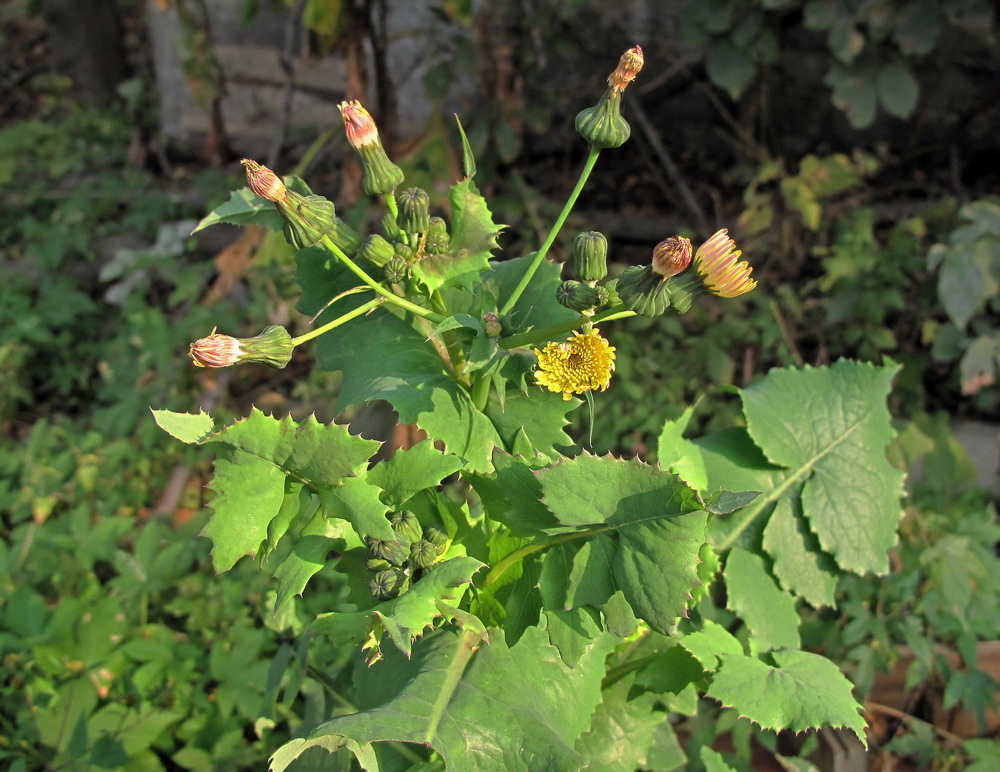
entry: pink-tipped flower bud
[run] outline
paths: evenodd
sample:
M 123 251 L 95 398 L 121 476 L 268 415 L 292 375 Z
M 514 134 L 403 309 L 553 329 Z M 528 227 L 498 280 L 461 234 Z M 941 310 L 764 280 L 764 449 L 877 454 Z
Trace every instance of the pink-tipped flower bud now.
M 678 236 L 674 236 L 666 239 L 658 244 L 653 250 L 652 265 L 652 270 L 665 279 L 675 276 L 685 270 L 690 265 L 693 253 L 690 239 Z
M 616 68 L 608 79 L 609 87 L 596 105 L 580 112 L 575 119 L 576 130 L 590 143 L 593 149 L 600 150 L 619 147 L 630 137 L 630 126 L 621 115 L 621 99 L 623 90 L 636 76 L 643 66 L 643 56 L 641 47 L 637 46 L 623 53 Z
M 345 101 L 338 105 L 345 125 L 345 131 L 348 141 L 355 150 L 359 150 L 363 147 L 379 142 L 378 130 L 373 118 L 359 102 L 355 100 L 350 102 Z
M 191 344 L 189 353 L 196 366 L 203 367 L 218 368 L 251 362 L 260 362 L 278 369 L 284 368 L 290 360 L 294 346 L 287 330 L 277 325 L 271 325 L 258 335 L 251 338 L 241 339 L 213 332 L 210 336 L 201 339 Z
M 402 183 L 404 176 L 402 170 L 389 159 L 383 147 L 374 121 L 369 113 L 356 101 L 351 102 L 342 102 L 339 106 L 345 125 L 346 136 L 349 142 L 359 155 L 363 171 L 362 188 L 367 195 L 389 195 Z
M 287 188 L 272 170 L 250 159 L 241 159 L 241 163 L 245 168 L 249 187 L 257 196 L 276 203 L 284 202 L 287 195 Z

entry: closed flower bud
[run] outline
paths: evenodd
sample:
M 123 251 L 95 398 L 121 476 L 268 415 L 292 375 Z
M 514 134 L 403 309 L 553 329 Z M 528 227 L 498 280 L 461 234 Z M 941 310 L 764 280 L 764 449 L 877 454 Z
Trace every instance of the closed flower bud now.
M 671 305 L 671 294 L 667 282 L 660 276 L 652 271 L 652 266 L 630 266 L 617 280 L 616 291 L 627 308 L 642 316 L 657 316 L 663 314 Z
M 402 242 L 397 242 L 394 246 L 394 256 L 409 263 L 414 258 L 414 252 L 412 247 Z
M 448 538 L 446 534 L 441 528 L 434 526 L 430 526 L 424 530 L 423 539 L 434 545 L 439 550 L 439 554 L 443 554 L 448 542 Z
M 409 549 L 410 541 L 404 543 L 396 539 L 389 541 L 368 538 L 368 556 L 374 558 L 381 558 L 396 566 L 402 566 L 406 561 L 409 555 Z
M 587 282 L 595 282 L 604 278 L 607 274 L 607 255 L 608 245 L 606 237 L 598 231 L 578 233 L 573 242 L 570 264 L 573 272 L 580 280 Z
M 443 254 L 447 252 L 450 246 L 450 238 L 445 221 L 440 217 L 430 217 L 429 224 L 426 235 L 425 250 L 428 254 L 432 255 Z
M 594 307 L 597 303 L 598 295 L 595 289 L 582 282 L 574 280 L 566 280 L 559 285 L 556 292 L 557 301 L 562 305 L 575 311 L 581 312 Z
M 395 255 L 393 245 L 377 234 L 372 234 L 363 241 L 358 253 L 358 255 L 377 267 L 384 267 Z
M 390 600 L 397 597 L 408 589 L 410 581 L 406 571 L 396 568 L 381 571 L 374 575 L 368 585 L 373 596 L 381 601 Z
M 342 102 L 339 106 L 345 125 L 345 131 L 349 142 L 359 155 L 363 171 L 362 188 L 367 195 L 390 195 L 403 180 L 404 176 L 402 170 L 389 159 L 383 147 L 374 121 L 369 113 L 356 101 L 351 102 Z
M 397 202 L 399 206 L 399 214 L 397 220 L 400 227 L 405 233 L 412 235 L 424 233 L 428 230 L 430 224 L 429 205 L 429 196 L 425 191 L 416 187 L 405 189 L 397 197 Z
M 420 539 L 422 535 L 422 527 L 418 519 L 412 512 L 406 511 L 392 513 L 390 520 L 391 526 L 397 536 L 397 540 L 405 541 L 408 545 Z
M 651 269 L 665 279 L 672 277 L 682 272 L 690 265 L 692 258 L 692 249 L 690 240 L 683 237 L 673 236 L 662 241 L 654 248 Z
M 314 245 L 325 235 L 337 235 L 343 241 L 351 241 L 352 230 L 336 217 L 334 204 L 324 197 L 314 195 L 304 196 L 288 189 L 271 170 L 249 159 L 244 159 L 240 162 L 245 167 L 249 186 L 259 196 L 273 202 L 284 219 L 283 232 L 287 241 L 299 250 Z
M 284 368 L 290 360 L 294 348 L 289 333 L 283 327 L 275 325 L 268 327 L 258 335 L 251 338 L 241 339 L 215 333 L 191 344 L 189 353 L 196 366 L 218 368 L 252 362 L 260 362 L 278 369 Z
M 396 255 L 383 267 L 383 273 L 387 281 L 395 283 L 403 281 L 407 277 L 409 269 L 408 261 Z
M 503 329 L 500 321 L 499 316 L 496 312 L 488 312 L 483 315 L 484 329 L 487 337 L 496 338 L 502 334 Z
M 596 106 L 581 111 L 577 116 L 575 122 L 576 130 L 597 150 L 617 147 L 623 144 L 630 136 L 630 127 L 621 115 L 621 96 L 624 89 L 636 76 L 643 66 L 644 60 L 641 48 L 637 46 L 623 53 L 617 67 L 608 79 L 609 87 Z
M 434 564 L 439 556 L 438 549 L 435 545 L 425 540 L 421 539 L 416 541 L 411 545 L 409 562 L 414 568 L 423 569 L 427 568 Z
M 380 229 L 387 240 L 393 243 L 400 242 L 404 236 L 395 218 L 392 213 L 387 212 L 380 220 Z
M 611 284 L 600 284 L 595 287 L 597 294 L 597 305 L 603 307 L 610 307 L 619 304 L 621 301 L 619 296 L 613 283 Z

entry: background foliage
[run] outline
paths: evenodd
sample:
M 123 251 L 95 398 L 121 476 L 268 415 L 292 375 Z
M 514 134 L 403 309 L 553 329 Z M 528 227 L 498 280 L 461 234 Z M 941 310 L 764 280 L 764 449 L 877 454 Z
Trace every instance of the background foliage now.
M 706 302 L 685 316 L 620 323 L 618 371 L 593 418 L 594 454 L 638 455 L 667 467 L 688 440 L 746 421 L 739 441 L 758 442 L 776 468 L 750 465 L 754 480 L 781 485 L 803 461 L 800 447 L 766 447 L 767 390 L 790 365 L 828 365 L 841 357 L 901 364 L 888 400 L 899 432 L 889 455 L 895 469 L 911 471 L 898 543 L 890 548 L 887 579 L 864 573 L 885 568 L 832 531 L 826 544 L 854 571 L 832 588 L 822 569 L 795 591 L 804 599 L 769 636 L 791 635 L 837 662 L 867 701 L 873 755 L 934 769 L 993 769 L 997 764 L 995 682 L 987 667 L 1000 613 L 996 511 L 948 427 L 950 418 L 995 415 L 999 361 L 1000 219 L 996 101 L 989 87 L 999 75 L 996 9 L 986 0 L 862 3 L 786 0 L 720 0 L 688 4 L 677 21 L 677 49 L 646 52 L 649 77 L 626 106 L 649 121 L 598 175 L 578 226 L 604 229 L 623 266 L 674 230 L 707 236 L 712 223 L 740 221 L 741 244 L 763 282 L 736 314 Z M 2 474 L 0 760 L 11 769 L 254 769 L 282 743 L 364 703 L 377 687 L 354 673 L 349 649 L 301 636 L 306 618 L 344 601 L 352 588 L 278 550 L 260 572 L 242 560 L 224 578 L 205 538 L 208 458 L 200 448 L 172 442 L 151 423 L 149 404 L 186 412 L 209 406 L 223 420 L 257 406 L 332 419 L 358 389 L 294 360 L 289 375 L 258 371 L 212 374 L 192 371 L 183 346 L 216 325 L 236 331 L 293 320 L 292 273 L 282 248 L 265 239 L 243 268 L 225 259 L 224 244 L 189 237 L 194 222 L 239 186 L 232 157 L 215 166 L 158 144 L 138 4 L 122 3 L 135 72 L 112 108 L 83 108 L 49 63 L 44 22 L 22 5 L 3 10 L 3 76 L 15 86 L 0 104 L 0 264 Z M 521 19 L 500 9 L 487 23 L 462 2 L 437 6 L 448 37 L 431 40 L 438 62 L 425 79 L 429 95 L 444 101 L 457 71 L 491 86 L 462 109 L 496 221 L 515 224 L 502 239 L 508 255 L 526 253 L 570 184 L 580 150 L 571 141 L 573 116 L 585 95 L 600 91 L 608 60 L 635 40 L 619 25 L 599 42 L 579 20 L 601 11 L 590 3 L 540 3 Z M 609 751 L 611 726 L 628 726 L 650 769 L 759 769 L 760 753 L 802 759 L 819 745 L 761 731 L 744 718 L 754 706 L 730 707 L 722 678 L 702 703 L 681 689 L 657 710 L 686 716 L 682 747 L 630 712 L 630 696 L 664 694 L 670 669 L 663 664 L 620 677 L 576 749 L 589 755 Z M 736 546 L 733 570 L 762 594 L 704 599 L 700 609 L 722 632 L 668 652 L 648 652 L 653 663 L 709 659 L 738 623 L 765 625 L 762 568 Z M 734 534 L 732 543 L 763 547 L 777 576 L 794 561 L 794 521 L 811 492 L 791 487 L 761 530 Z M 380 28 L 350 4 L 334 18 L 327 3 L 307 2 L 304 17 L 319 50 L 338 49 L 350 33 L 379 41 Z M 454 161 L 433 124 L 404 162 L 409 180 Z M 189 76 L 215 94 L 210 37 L 190 37 Z M 895 666 L 909 695 L 898 707 L 881 702 L 878 681 Z M 335 190 L 341 169 L 322 159 L 309 176 Z M 385 656 L 402 672 L 434 657 L 436 643 L 407 663 L 389 646 Z M 701 440 L 704 469 L 676 469 L 688 480 L 713 473 L 711 440 Z M 384 751 L 383 764 L 415 762 L 406 745 Z M 569 430 L 576 439 L 589 435 L 591 421 L 578 411 Z M 375 74 L 368 85 L 391 105 L 392 84 Z M 283 152 L 294 163 L 308 147 L 293 137 Z M 348 415 L 378 427 L 379 413 L 354 409 Z M 494 640 L 494 657 L 517 657 L 517 648 Z M 361 206 L 344 216 L 361 225 L 372 216 Z M 569 730 L 555 725 L 541 744 Z M 308 580 L 310 593 L 289 603 Z

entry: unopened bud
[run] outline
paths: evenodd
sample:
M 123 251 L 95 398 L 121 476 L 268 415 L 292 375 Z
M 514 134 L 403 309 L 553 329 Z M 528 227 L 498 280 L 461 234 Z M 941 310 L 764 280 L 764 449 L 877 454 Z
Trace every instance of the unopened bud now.
M 250 159 L 242 159 L 241 163 L 245 168 L 249 186 L 254 193 L 264 199 L 277 203 L 284 201 L 288 189 L 272 170 Z
M 358 254 L 372 264 L 378 267 L 384 267 L 395 255 L 393 245 L 377 234 L 373 234 L 366 238 L 359 249 Z
M 443 554 L 448 542 L 447 534 L 440 528 L 436 526 L 430 526 L 424 531 L 423 538 L 435 546 L 438 550 L 439 554 Z
M 426 234 L 425 251 L 431 255 L 443 254 L 447 252 L 450 246 L 450 237 L 447 231 L 447 226 L 443 218 L 439 217 L 430 217 L 429 224 Z
M 390 195 L 403 180 L 403 171 L 389 159 L 383 147 L 374 121 L 369 113 L 356 101 L 352 102 L 342 102 L 339 106 L 345 125 L 345 131 L 349 142 L 359 155 L 363 169 L 362 188 L 367 195 Z
M 400 282 L 404 280 L 408 274 L 409 268 L 408 261 L 396 255 L 384 266 L 383 271 L 385 278 L 390 282 Z
M 353 231 L 345 224 L 337 220 L 334 204 L 324 197 L 313 195 L 304 196 L 288 189 L 271 170 L 249 159 L 244 159 L 240 162 L 245 167 L 249 186 L 259 196 L 273 202 L 284 219 L 283 232 L 287 241 L 299 250 L 316 244 L 324 235 L 334 234 L 342 241 L 350 241 Z
M 673 236 L 659 243 L 653 250 L 652 265 L 652 270 L 665 279 L 675 276 L 683 271 L 690 265 L 692 258 L 692 248 L 690 240 L 679 236 Z
M 380 229 L 387 240 L 394 243 L 402 240 L 403 234 L 395 218 L 392 213 L 388 212 L 383 215 L 379 222 Z
M 571 257 L 571 267 L 575 275 L 580 279 L 586 282 L 595 282 L 604 278 L 607 274 L 607 255 L 608 245 L 606 236 L 596 231 L 578 233 L 573 242 Z
M 414 568 L 423 569 L 428 568 L 434 564 L 439 556 L 437 547 L 428 541 L 421 539 L 416 541 L 411 545 L 409 561 Z
M 398 540 L 403 541 L 409 544 L 420 539 L 422 535 L 422 527 L 416 516 L 410 511 L 394 512 L 390 518 L 391 526 L 396 534 Z
M 671 297 L 667 282 L 660 276 L 652 271 L 651 266 L 630 266 L 617 280 L 616 291 L 627 308 L 642 316 L 657 316 L 662 314 L 670 307 Z
M 594 307 L 597 303 L 598 295 L 595 289 L 582 282 L 574 280 L 565 280 L 558 286 L 556 293 L 557 301 L 562 305 L 575 311 L 581 312 Z
M 274 325 L 268 327 L 258 335 L 251 338 L 241 339 L 215 333 L 191 344 L 189 353 L 196 366 L 218 368 L 253 362 L 260 362 L 278 369 L 284 368 L 290 360 L 294 348 L 289 333 L 282 326 Z
M 622 303 L 613 283 L 608 284 L 600 284 L 595 287 L 597 294 L 597 305 L 603 307 L 610 307 Z
M 368 585 L 373 596 L 382 601 L 389 600 L 397 597 L 408 589 L 410 581 L 408 575 L 404 570 L 396 568 L 381 571 L 374 575 Z
M 397 202 L 399 206 L 398 224 L 404 232 L 413 235 L 424 233 L 428 230 L 430 224 L 429 207 L 429 196 L 425 191 L 416 187 L 402 191 L 397 197 Z
M 483 315 L 484 327 L 487 337 L 496 338 L 502 334 L 502 325 L 499 316 L 496 312 L 487 312 Z

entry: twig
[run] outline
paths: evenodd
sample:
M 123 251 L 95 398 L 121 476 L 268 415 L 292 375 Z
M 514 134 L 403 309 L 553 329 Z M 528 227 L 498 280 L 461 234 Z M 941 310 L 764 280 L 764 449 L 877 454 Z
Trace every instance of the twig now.
M 878 713 L 896 718 L 909 725 L 916 721 L 920 721 L 928 725 L 932 730 L 936 734 L 949 743 L 959 748 L 964 748 L 964 741 L 961 737 L 931 723 L 923 721 L 905 712 L 883 704 L 873 702 L 866 700 L 864 704 L 866 709 Z
M 639 100 L 629 95 L 629 110 L 634 116 L 670 180 L 681 196 L 692 216 L 699 232 L 707 234 L 710 229 L 706 215 L 657 133 L 649 119 Z

